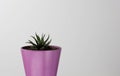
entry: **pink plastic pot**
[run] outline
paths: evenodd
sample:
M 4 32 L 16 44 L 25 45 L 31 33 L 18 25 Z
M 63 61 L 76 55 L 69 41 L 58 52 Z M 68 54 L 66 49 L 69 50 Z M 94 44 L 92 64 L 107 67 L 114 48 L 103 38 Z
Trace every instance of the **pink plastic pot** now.
M 50 46 L 57 49 L 53 50 L 46 50 L 48 51 L 40 50 L 41 51 L 30 50 L 24 49 L 24 47 L 21 48 L 21 50 L 23 61 L 25 71 L 26 75 L 27 76 L 56 76 L 57 74 L 58 65 L 61 51 L 61 48 L 57 46 Z

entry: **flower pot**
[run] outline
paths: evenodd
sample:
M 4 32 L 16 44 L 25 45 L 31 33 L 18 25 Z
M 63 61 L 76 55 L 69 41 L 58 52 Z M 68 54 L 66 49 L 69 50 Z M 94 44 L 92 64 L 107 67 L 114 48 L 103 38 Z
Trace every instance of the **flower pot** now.
M 57 74 L 58 65 L 61 51 L 61 48 L 57 46 L 50 46 L 56 49 L 52 50 L 38 50 L 40 51 L 36 50 L 30 50 L 26 49 L 23 47 L 22 46 L 21 50 L 23 61 L 24 67 L 26 76 L 56 76 Z

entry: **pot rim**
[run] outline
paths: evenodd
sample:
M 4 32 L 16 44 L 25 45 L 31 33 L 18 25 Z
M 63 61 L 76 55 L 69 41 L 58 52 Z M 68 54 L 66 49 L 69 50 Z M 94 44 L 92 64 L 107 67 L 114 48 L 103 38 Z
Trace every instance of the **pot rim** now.
M 56 48 L 52 50 L 36 50 L 24 49 L 24 47 L 28 47 L 30 46 L 25 46 L 21 47 L 21 50 L 24 51 L 31 51 L 35 52 L 39 52 L 43 51 L 41 52 L 45 51 L 43 52 L 48 51 L 54 51 L 61 50 L 61 47 L 59 46 L 54 45 L 50 45 L 50 47 Z

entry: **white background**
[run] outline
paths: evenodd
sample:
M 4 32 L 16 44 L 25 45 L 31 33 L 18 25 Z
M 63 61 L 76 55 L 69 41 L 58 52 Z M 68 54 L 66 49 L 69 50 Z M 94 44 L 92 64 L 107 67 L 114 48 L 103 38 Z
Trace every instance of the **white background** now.
M 58 76 L 120 76 L 120 0 L 0 0 L 0 76 L 25 76 L 24 71 L 23 65 L 21 57 L 20 47 L 24 46 L 26 41 L 31 38 L 29 37 L 32 35 L 36 32 L 40 34 L 44 33 L 49 34 L 51 35 L 52 41 L 51 45 L 52 44 L 58 45 L 62 47 L 62 51 L 59 68 L 58 72 Z

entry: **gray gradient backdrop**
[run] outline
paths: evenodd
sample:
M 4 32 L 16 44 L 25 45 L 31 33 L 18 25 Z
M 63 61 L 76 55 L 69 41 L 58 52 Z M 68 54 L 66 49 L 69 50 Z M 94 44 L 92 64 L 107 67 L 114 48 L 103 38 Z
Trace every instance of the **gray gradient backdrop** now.
M 30 39 L 30 35 L 32 35 L 36 32 L 40 34 L 43 33 L 50 34 L 53 40 L 52 44 L 60 45 L 63 49 L 62 53 L 58 72 L 58 76 L 120 76 L 120 0 L 0 0 L 0 76 L 25 76 L 21 56 L 20 47 L 24 45 L 27 40 Z

